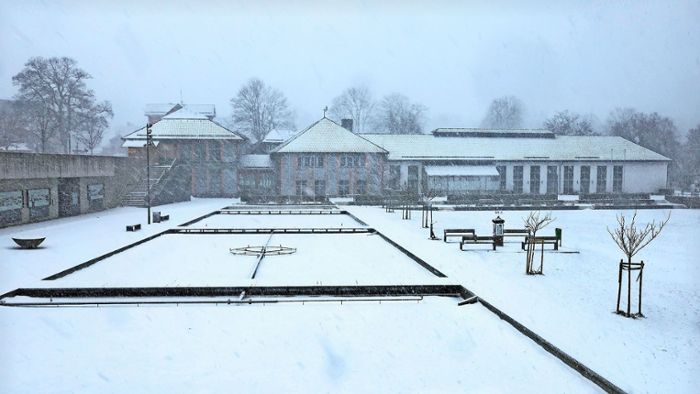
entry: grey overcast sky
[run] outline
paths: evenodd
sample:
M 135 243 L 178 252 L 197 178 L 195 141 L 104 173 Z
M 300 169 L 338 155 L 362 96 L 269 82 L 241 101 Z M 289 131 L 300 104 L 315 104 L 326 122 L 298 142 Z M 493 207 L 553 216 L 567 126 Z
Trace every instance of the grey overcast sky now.
M 180 90 L 185 103 L 213 103 L 221 117 L 230 115 L 229 101 L 249 78 L 258 77 L 284 92 L 296 113 L 297 127 L 304 127 L 322 115 L 321 109 L 347 86 L 366 83 L 377 97 L 397 91 L 429 107 L 428 129 L 452 126 L 478 126 L 492 98 L 508 94 L 518 96 L 526 106 L 526 127 L 537 127 L 556 110 L 568 109 L 580 113 L 592 113 L 603 122 L 612 108 L 628 106 L 673 117 L 682 133 L 700 122 L 700 1 L 492 1 L 477 2 L 431 1 L 420 2 L 402 1 L 139 1 L 0 1 L 0 98 L 11 98 L 17 91 L 10 80 L 31 56 L 70 56 L 95 78 L 88 83 L 100 99 L 112 101 L 115 114 L 113 126 L 144 123 L 143 108 L 146 103 L 180 101 Z

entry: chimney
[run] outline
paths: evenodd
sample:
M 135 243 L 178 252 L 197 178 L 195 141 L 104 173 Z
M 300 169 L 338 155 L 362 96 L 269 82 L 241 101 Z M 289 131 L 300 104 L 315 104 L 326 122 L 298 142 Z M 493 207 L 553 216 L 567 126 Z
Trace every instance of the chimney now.
M 350 131 L 353 131 L 353 119 L 341 119 L 341 125 L 344 129 L 345 128 Z

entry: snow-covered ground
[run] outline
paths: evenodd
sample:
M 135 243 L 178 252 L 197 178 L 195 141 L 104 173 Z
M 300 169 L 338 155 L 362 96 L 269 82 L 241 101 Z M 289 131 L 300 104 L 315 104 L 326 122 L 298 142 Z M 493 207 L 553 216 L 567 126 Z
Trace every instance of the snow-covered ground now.
M 256 393 L 289 392 L 326 392 L 369 393 L 406 392 L 559 393 L 597 392 L 596 387 L 477 304 L 457 308 L 455 299 L 430 297 L 418 302 L 322 303 L 221 306 L 60 308 L 0 308 L 0 342 L 1 348 L 0 393 L 93 392 L 168 393 L 216 392 Z
M 458 307 L 456 299 L 429 297 L 417 302 L 296 303 L 229 306 L 190 306 L 67 308 L 0 308 L 0 392 L 180 392 L 230 390 L 249 392 L 293 391 L 350 392 L 590 392 L 598 389 L 478 304 Z M 445 279 L 437 278 L 373 234 L 274 234 L 271 243 L 298 248 L 296 255 L 266 257 L 254 285 L 325 284 L 460 283 L 623 388 L 635 392 L 693 392 L 700 384 L 700 313 L 698 283 L 700 271 L 694 263 L 700 249 L 700 211 L 676 210 L 663 234 L 638 256 L 647 263 L 644 279 L 644 319 L 625 319 L 613 313 L 617 287 L 617 263 L 621 257 L 604 228 L 615 223 L 615 211 L 555 211 L 556 222 L 541 234 L 551 234 L 554 227 L 564 228 L 563 251 L 579 253 L 545 253 L 545 276 L 525 276 L 524 255 L 516 238 L 494 252 L 484 245 L 460 252 L 456 242 L 429 241 L 427 229 L 421 229 L 419 211 L 408 221 L 401 220 L 400 211 L 389 215 L 381 208 L 347 207 L 351 212 L 449 276 Z M 146 227 L 139 233 L 126 233 L 123 225 L 143 221 L 144 209 L 128 208 L 0 230 L 0 289 L 4 292 L 20 287 L 236 285 L 250 273 L 256 257 L 230 255 L 228 248 L 266 243 L 268 235 L 165 235 L 53 282 L 39 279 L 230 204 L 230 200 L 205 199 L 159 207 L 172 221 Z M 267 216 L 217 215 L 221 227 L 338 227 L 338 218 L 348 227 L 361 227 L 343 215 L 271 215 Z M 492 212 L 440 212 L 435 214 L 437 236 L 446 228 L 476 228 L 479 235 L 490 235 Z M 30 251 L 14 249 L 10 235 L 47 235 L 46 248 Z M 520 228 L 526 212 L 505 212 L 506 228 Z M 639 221 L 664 218 L 666 211 L 651 210 L 639 212 Z
M 459 251 L 458 244 L 428 240 L 428 230 L 420 228 L 420 213 L 414 213 L 412 221 L 402 220 L 400 211 L 390 214 L 377 207 L 345 207 L 361 219 L 393 239 L 444 273 L 496 306 L 624 389 L 636 392 L 697 392 L 700 382 L 700 269 L 697 262 L 700 255 L 700 210 L 674 210 L 669 223 L 660 236 L 636 257 L 645 261 L 643 304 L 644 319 L 627 319 L 614 314 L 617 291 L 618 262 L 622 256 L 606 231 L 606 227 L 616 225 L 615 215 L 621 212 L 629 216 L 633 212 L 606 210 L 554 211 L 555 222 L 541 231 L 541 235 L 554 235 L 554 227 L 563 228 L 563 250 L 580 252 L 576 254 L 545 252 L 544 276 L 528 276 L 524 274 L 525 254 L 520 249 L 519 239 L 508 237 L 506 246 L 493 253 L 488 246 L 477 246 L 468 251 Z M 475 228 L 479 235 L 491 235 L 494 212 L 457 212 L 441 211 L 435 213 L 435 233 L 441 237 L 443 228 Z M 508 211 L 500 214 L 506 221 L 506 228 L 522 228 L 526 212 Z M 663 219 L 669 212 L 664 210 L 641 210 L 638 214 L 638 223 Z
M 346 234 L 273 234 L 252 234 L 240 235 L 218 234 L 205 235 L 183 234 L 167 234 L 101 261 L 92 266 L 56 280 L 27 283 L 24 287 L 133 287 L 196 286 L 301 285 L 372 285 L 445 283 L 445 278 L 438 278 L 375 234 L 370 233 Z M 296 248 L 296 252 L 290 255 L 266 256 L 259 267 L 254 281 L 249 280 L 257 262 L 257 256 L 231 255 L 230 248 L 265 245 L 269 241 L 270 246 L 279 245 Z M 313 222 L 317 217 L 297 215 L 298 226 L 307 227 L 306 221 Z M 270 217 L 282 219 L 278 214 Z
M 170 220 L 163 223 L 146 225 L 146 208 L 125 207 L 78 216 L 0 229 L 0 294 L 21 287 L 25 287 L 30 283 L 126 245 L 213 211 L 232 203 L 232 199 L 193 199 L 192 201 L 165 205 L 154 207 L 153 211 L 160 211 L 164 214 L 170 214 Z M 23 250 L 17 249 L 12 237 L 47 237 L 39 250 Z M 143 230 L 135 232 L 125 232 L 125 225 L 141 223 Z

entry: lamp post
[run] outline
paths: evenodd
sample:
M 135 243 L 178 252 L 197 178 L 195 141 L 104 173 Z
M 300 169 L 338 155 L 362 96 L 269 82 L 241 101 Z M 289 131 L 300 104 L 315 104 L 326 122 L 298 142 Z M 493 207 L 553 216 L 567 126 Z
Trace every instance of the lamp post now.
M 494 219 L 492 219 L 493 227 L 493 232 L 494 244 L 497 246 L 504 246 L 504 226 L 505 220 L 498 216 Z
M 146 181 L 147 193 L 146 200 L 147 198 L 147 222 L 150 226 L 151 222 L 151 207 L 150 184 L 150 148 L 152 144 L 152 124 L 147 122 L 146 129 L 146 158 L 147 164 L 146 168 L 147 172 L 147 177 Z

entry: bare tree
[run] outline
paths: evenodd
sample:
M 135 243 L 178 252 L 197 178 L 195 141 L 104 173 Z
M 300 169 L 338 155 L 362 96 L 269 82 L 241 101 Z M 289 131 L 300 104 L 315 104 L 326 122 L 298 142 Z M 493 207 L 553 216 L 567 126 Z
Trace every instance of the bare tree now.
M 353 120 L 354 132 L 362 132 L 367 131 L 368 124 L 373 114 L 375 108 L 375 104 L 370 89 L 365 86 L 350 87 L 344 91 L 334 99 L 330 111 L 333 116 L 338 119 L 348 118 Z
M 85 80 L 92 78 L 89 74 L 80 68 L 75 60 L 67 57 L 55 57 L 49 58 L 35 57 L 29 59 L 22 71 L 12 78 L 13 84 L 19 88 L 16 98 L 20 101 L 32 107 L 30 115 L 40 117 L 32 122 L 35 127 L 34 133 L 39 135 L 41 151 L 46 152 L 47 145 L 55 133 L 64 152 L 70 153 L 72 146 L 72 134 L 78 127 L 83 119 L 81 113 L 91 112 L 96 105 L 94 92 L 86 87 Z M 48 132 L 42 127 L 48 122 L 55 130 Z
M 675 158 L 679 150 L 680 146 L 677 128 L 672 119 L 662 116 L 657 113 L 642 113 L 630 108 L 618 108 L 611 112 L 608 118 L 606 127 L 607 131 L 610 135 L 620 136 L 644 147 L 671 158 Z
M 252 78 L 238 92 L 237 96 L 230 100 L 233 111 L 233 122 L 236 128 L 256 141 L 260 141 L 273 129 L 280 127 L 294 128 L 292 113 L 288 106 L 286 97 L 278 90 L 268 86 L 260 79 Z
M 104 135 L 104 131 L 108 128 L 109 123 L 107 119 L 113 116 L 111 105 L 106 102 L 91 107 L 86 112 L 79 114 L 79 122 L 76 135 L 76 139 L 88 150 L 90 154 L 94 154 L 94 149 L 101 144 Z
M 401 94 L 395 93 L 390 95 L 385 96 L 379 105 L 377 113 L 373 124 L 378 131 L 394 134 L 418 134 L 422 133 L 427 107 L 418 103 L 411 103 L 407 97 Z
M 689 130 L 686 137 L 686 140 L 681 149 L 680 158 L 681 156 L 680 165 L 682 183 L 684 187 L 692 186 L 697 189 L 700 185 L 693 185 L 694 182 L 700 181 L 700 123 L 694 128 Z
M 44 153 L 50 151 L 59 151 L 55 149 L 49 149 L 49 146 L 55 142 L 57 135 L 57 128 L 55 125 L 55 120 L 49 108 L 39 103 L 25 102 L 22 107 L 26 114 L 26 122 L 30 143 L 35 147 L 37 151 Z
M 662 116 L 657 113 L 642 113 L 630 108 L 618 108 L 611 112 L 607 121 L 607 132 L 611 135 L 620 136 L 644 147 L 674 160 L 669 164 L 669 173 L 671 182 L 676 182 L 680 179 L 678 161 L 680 149 L 680 145 L 677 128 L 672 118 Z
M 483 120 L 481 126 L 485 128 L 500 129 L 506 129 L 521 128 L 523 123 L 524 106 L 520 100 L 513 96 L 505 96 L 493 100 L 489 107 Z
M 560 135 L 585 136 L 598 134 L 593 129 L 591 121 L 575 113 L 572 113 L 567 110 L 557 112 L 550 118 L 544 122 L 543 126 L 554 133 Z
M 608 232 L 616 244 L 625 255 L 627 259 L 627 263 L 620 262 L 618 295 L 617 300 L 617 312 L 621 312 L 619 308 L 622 271 L 626 269 L 628 272 L 627 306 L 626 317 L 634 316 L 630 313 L 631 305 L 631 271 L 636 269 L 641 271 L 643 268 L 643 263 L 637 265 L 637 268 L 631 259 L 659 235 L 670 219 L 670 212 L 666 219 L 659 222 L 653 221 L 643 226 L 639 226 L 636 222 L 637 212 L 636 209 L 629 223 L 623 214 L 617 215 L 618 226 L 613 229 L 607 228 Z M 641 311 L 641 298 L 642 286 L 640 280 L 639 293 L 639 311 L 638 315 L 642 316 Z
M 26 122 L 25 115 L 17 102 L 9 100 L 0 100 L 0 148 L 7 149 L 16 143 L 27 142 L 26 127 Z
M 543 217 L 539 211 L 531 211 L 524 220 L 525 229 L 529 230 L 526 254 L 526 274 L 530 275 L 535 274 L 541 274 L 543 271 L 543 255 L 542 253 L 540 266 L 538 270 L 533 270 L 533 265 L 535 250 L 535 239 L 537 232 L 547 226 L 556 219 L 551 216 L 551 213 L 547 213 Z

